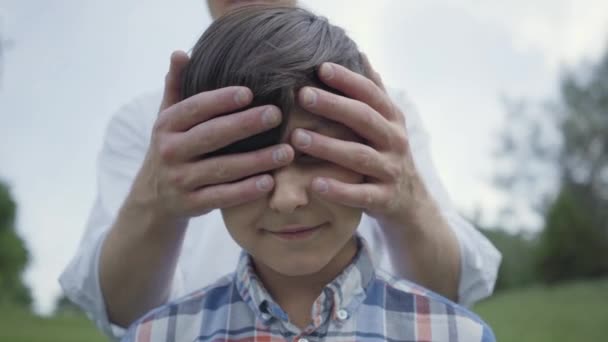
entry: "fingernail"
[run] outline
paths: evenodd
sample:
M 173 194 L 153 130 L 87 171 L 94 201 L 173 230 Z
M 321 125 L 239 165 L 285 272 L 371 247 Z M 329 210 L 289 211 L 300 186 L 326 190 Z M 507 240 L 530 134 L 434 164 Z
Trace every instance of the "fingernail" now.
M 281 117 L 274 107 L 269 107 L 263 112 L 262 117 L 263 124 L 267 127 L 273 127 L 277 125 L 280 121 Z
M 256 186 L 258 190 L 263 191 L 269 191 L 272 185 L 269 176 L 264 176 L 256 181 Z
M 239 89 L 234 95 L 234 100 L 237 105 L 241 106 L 246 105 L 249 99 L 249 96 L 248 92 L 243 89 Z
M 296 146 L 302 148 L 310 147 L 312 139 L 310 135 L 306 133 L 301 130 L 296 130 L 294 138 Z
M 324 193 L 328 191 L 328 185 L 326 181 L 321 179 L 315 179 L 317 180 L 313 181 L 313 190 L 320 193 Z
M 281 164 L 287 161 L 288 157 L 288 155 L 285 149 L 284 148 L 280 148 L 275 150 L 274 150 L 272 154 L 273 160 L 277 163 Z
M 329 80 L 333 78 L 334 76 L 334 69 L 330 64 L 326 63 L 325 63 L 321 66 L 320 71 L 320 73 L 321 77 L 327 80 Z
M 302 91 L 302 95 L 303 101 L 306 106 L 313 106 L 315 105 L 317 100 L 317 96 L 316 92 L 309 88 L 304 88 Z

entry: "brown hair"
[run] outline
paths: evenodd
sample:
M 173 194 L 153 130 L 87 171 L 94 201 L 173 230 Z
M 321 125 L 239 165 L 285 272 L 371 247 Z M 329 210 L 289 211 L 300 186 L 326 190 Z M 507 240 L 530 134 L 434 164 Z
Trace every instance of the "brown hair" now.
M 273 7 L 256 5 L 245 7 L 227 14 L 217 20 L 206 30 L 193 49 L 190 62 L 183 73 L 182 96 L 186 98 L 198 93 L 228 86 L 245 86 L 252 90 L 254 98 L 250 107 L 268 104 L 273 104 L 280 108 L 283 114 L 282 124 L 278 127 L 232 144 L 209 155 L 219 155 L 251 151 L 279 143 L 289 117 L 289 113 L 294 109 L 296 92 L 303 86 L 313 86 L 336 92 L 326 87 L 317 77 L 317 69 L 323 62 L 333 62 L 361 74 L 365 74 L 362 58 L 357 46 L 346 34 L 344 30 L 329 23 L 326 19 L 301 8 L 291 7 Z

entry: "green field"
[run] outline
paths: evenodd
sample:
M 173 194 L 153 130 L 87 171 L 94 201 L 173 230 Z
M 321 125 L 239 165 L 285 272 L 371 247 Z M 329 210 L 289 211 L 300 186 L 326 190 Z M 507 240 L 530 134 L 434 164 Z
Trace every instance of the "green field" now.
M 80 314 L 63 315 L 51 318 L 44 318 L 32 315 L 21 309 L 17 309 L 4 307 L 0 307 L 0 342 L 96 342 L 109 341 L 100 333 L 98 333 L 93 323 L 89 321 L 86 317 Z
M 587 342 L 608 341 L 608 280 L 589 282 L 578 282 L 552 287 L 536 287 L 498 294 L 488 300 L 477 305 L 474 309 L 480 316 L 486 320 L 493 329 L 499 341 L 535 342 L 554 341 L 582 341 Z
M 499 341 L 535 342 L 554 341 L 608 341 L 608 280 L 602 281 L 573 283 L 556 287 L 536 287 L 498 294 L 491 299 L 477 305 L 474 310 L 492 326 Z M 18 309 L 0 308 L 0 342 L 48 342 L 52 341 L 65 342 L 94 342 L 106 340 L 85 317 L 78 315 L 67 315 L 51 318 L 40 318 Z

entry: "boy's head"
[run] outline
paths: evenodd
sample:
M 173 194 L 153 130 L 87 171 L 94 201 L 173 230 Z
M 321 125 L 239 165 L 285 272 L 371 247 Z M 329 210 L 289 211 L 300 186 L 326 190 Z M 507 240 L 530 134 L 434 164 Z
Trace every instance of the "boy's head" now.
M 243 6 L 257 4 L 277 5 L 286 6 L 295 6 L 298 0 L 207 0 L 208 9 L 213 19 L 217 19 L 232 10 L 234 10 Z
M 184 98 L 206 91 L 229 86 L 245 86 L 250 88 L 255 96 L 251 106 L 270 104 L 278 106 L 283 114 L 282 124 L 276 128 L 230 145 L 205 157 L 210 157 L 251 151 L 288 141 L 295 128 L 305 128 L 336 139 L 355 141 L 362 140 L 351 130 L 345 126 L 305 111 L 296 102 L 297 91 L 305 85 L 328 89 L 316 77 L 316 70 L 323 62 L 334 62 L 361 74 L 365 73 L 362 58 L 355 43 L 339 28 L 330 24 L 324 19 L 304 10 L 291 7 L 267 7 L 253 6 L 237 10 L 220 18 L 210 26 L 193 49 L 190 64 L 185 68 L 182 89 Z M 333 178 L 346 183 L 359 183 L 364 179 L 360 174 L 323 160 L 296 153 L 294 162 L 273 172 L 275 184 L 273 191 L 265 197 L 245 204 L 222 210 L 224 221 L 230 233 L 237 243 L 253 256 L 255 262 L 280 274 L 292 276 L 314 274 L 335 263 L 346 264 L 357 250 L 353 235 L 361 217 L 361 210 L 324 201 L 312 193 L 310 186 L 314 177 L 320 176 Z

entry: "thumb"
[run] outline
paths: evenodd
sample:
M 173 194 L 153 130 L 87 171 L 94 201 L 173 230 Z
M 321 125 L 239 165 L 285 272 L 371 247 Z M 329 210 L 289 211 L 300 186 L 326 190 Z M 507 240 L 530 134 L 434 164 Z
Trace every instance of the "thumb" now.
M 181 100 L 181 83 L 182 79 L 181 76 L 182 72 L 188 63 L 189 61 L 189 57 L 185 52 L 177 50 L 171 54 L 169 70 L 165 78 L 165 83 L 163 97 L 160 108 L 160 112 Z

